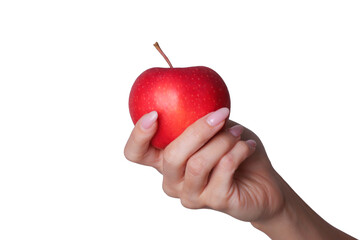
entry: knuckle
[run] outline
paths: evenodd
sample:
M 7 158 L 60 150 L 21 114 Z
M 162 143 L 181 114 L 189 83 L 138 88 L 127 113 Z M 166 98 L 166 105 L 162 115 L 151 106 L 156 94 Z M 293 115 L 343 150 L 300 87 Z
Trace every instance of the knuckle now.
M 180 197 L 181 204 L 186 208 L 191 209 L 196 209 L 203 208 L 204 205 L 201 202 L 199 196 L 188 195 L 186 194 L 182 194 Z
M 206 168 L 206 162 L 202 156 L 198 155 L 196 156 L 194 156 L 189 159 L 188 163 L 186 168 L 189 173 L 194 176 L 197 176 L 202 175 L 202 174 Z
M 235 166 L 235 159 L 232 153 L 230 152 L 228 153 L 222 157 L 221 162 L 222 163 L 227 165 L 224 166 L 229 166 L 230 168 L 234 168 Z
M 195 209 L 199 208 L 197 204 L 192 201 L 191 201 L 187 198 L 183 198 L 179 199 L 181 200 L 182 207 L 183 206 L 186 208 L 191 209 Z
M 134 154 L 131 150 L 130 151 L 128 147 L 125 147 L 124 152 L 123 152 L 126 159 L 132 162 L 136 162 L 136 156 L 135 158 Z
M 177 196 L 179 196 L 177 192 L 174 188 L 175 187 L 172 187 L 165 183 L 165 181 L 163 181 L 162 187 L 164 192 L 166 192 L 164 193 L 170 197 L 177 198 L 179 197 Z
M 164 155 L 163 162 L 164 166 L 169 167 L 175 168 L 178 167 L 179 162 L 178 164 L 176 160 L 178 158 L 176 157 L 178 154 L 176 149 L 169 147 L 171 148 L 166 148 L 164 151 Z
M 165 147 L 164 154 L 164 161 L 169 162 L 176 157 L 177 153 L 176 154 L 176 149 L 175 149 L 170 146 L 166 148 Z

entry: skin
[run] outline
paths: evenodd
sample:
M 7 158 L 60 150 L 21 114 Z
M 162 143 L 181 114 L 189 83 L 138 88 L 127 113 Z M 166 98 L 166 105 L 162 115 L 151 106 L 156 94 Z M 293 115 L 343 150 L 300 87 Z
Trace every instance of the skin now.
M 192 209 L 209 208 L 226 213 L 237 219 L 249 222 L 257 229 L 265 233 L 272 239 L 280 240 L 285 239 L 324 239 L 329 240 L 356 239 L 333 227 L 312 210 L 290 187 L 273 168 L 260 140 L 254 133 L 232 121 L 226 119 L 228 113 L 218 117 L 215 125 L 210 125 L 208 120 L 212 117 L 212 112 L 197 121 L 189 127 L 163 150 L 157 149 L 151 146 L 150 142 L 157 129 L 156 117 L 153 112 L 151 120 L 148 115 L 144 115 L 136 124 L 125 147 L 124 154 L 128 160 L 140 164 L 155 167 L 163 176 L 163 189 L 167 195 L 180 199 L 183 206 Z

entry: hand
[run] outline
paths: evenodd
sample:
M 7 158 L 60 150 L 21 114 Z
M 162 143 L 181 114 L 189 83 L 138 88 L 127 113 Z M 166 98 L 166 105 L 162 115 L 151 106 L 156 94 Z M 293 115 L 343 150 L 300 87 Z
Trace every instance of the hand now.
M 137 163 L 154 167 L 163 175 L 163 189 L 169 196 L 180 198 L 181 202 L 185 207 L 193 209 L 202 208 L 211 208 L 228 214 L 238 219 L 246 221 L 256 221 L 271 217 L 281 210 L 284 203 L 284 198 L 279 183 L 279 178 L 269 161 L 262 144 L 255 134 L 241 126 L 231 121 L 226 122 L 229 113 L 228 109 L 223 108 L 207 115 L 200 119 L 189 127 L 176 139 L 163 150 L 153 148 L 150 144 L 151 139 L 157 129 L 157 112 L 152 112 L 143 116 L 136 124 L 126 145 L 124 153 L 127 159 Z
M 157 112 L 152 112 L 143 116 L 136 124 L 125 147 L 124 153 L 127 159 L 137 163 L 154 167 L 163 175 L 163 189 L 170 196 L 180 198 L 181 202 L 185 207 L 194 209 L 201 208 L 211 208 L 228 214 L 240 220 L 251 222 L 254 227 L 262 231 L 274 240 L 291 239 L 325 239 L 329 240 L 350 239 L 356 239 L 330 225 L 308 206 L 291 188 L 272 167 L 264 148 L 259 138 L 249 130 L 231 121 L 225 121 L 229 113 L 229 109 L 219 109 L 218 111 L 208 114 L 190 126 L 176 139 L 163 150 L 156 149 L 150 145 L 151 138 L 157 131 Z

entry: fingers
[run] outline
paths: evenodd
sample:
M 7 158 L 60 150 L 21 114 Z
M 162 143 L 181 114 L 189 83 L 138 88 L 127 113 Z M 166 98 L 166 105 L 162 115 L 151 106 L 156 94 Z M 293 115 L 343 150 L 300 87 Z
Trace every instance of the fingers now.
M 207 188 L 211 189 L 212 195 L 221 196 L 225 196 L 229 194 L 233 186 L 234 178 L 234 173 L 239 167 L 248 157 L 254 153 L 256 146 L 256 142 L 253 140 L 248 140 L 246 141 L 241 141 L 237 142 L 233 148 L 225 155 L 222 158 L 215 168 L 214 168 Z
M 236 125 L 224 131 L 218 132 L 222 129 L 229 114 L 228 108 L 222 108 L 203 117 L 190 126 L 176 139 L 161 151 L 150 146 L 150 142 L 157 129 L 157 112 L 152 112 L 144 115 L 136 124 L 125 147 L 124 152 L 127 159 L 134 162 L 155 167 L 163 174 L 163 190 L 170 196 L 180 198 L 183 205 L 189 208 L 198 208 L 209 207 L 218 210 L 226 209 L 226 207 L 229 203 L 226 198 L 234 187 L 234 174 L 244 160 L 250 156 L 255 150 L 256 143 L 252 140 L 244 141 L 240 141 L 240 137 L 244 130 L 242 126 Z
M 196 199 L 203 191 L 208 182 L 209 175 L 212 170 L 222 157 L 233 148 L 235 144 L 239 141 L 241 133 L 242 133 L 244 129 L 241 125 L 237 125 L 225 131 L 222 132 L 216 136 L 201 149 L 190 158 L 187 163 L 186 168 L 182 193 L 182 197 L 189 199 Z
M 127 159 L 133 162 L 154 167 L 160 171 L 161 167 L 160 168 L 160 163 L 155 160 L 159 159 L 155 156 L 157 149 L 150 147 L 150 142 L 152 138 L 156 132 L 157 128 L 157 121 L 158 115 L 156 111 L 154 111 L 144 115 L 136 124 L 128 140 L 124 150 L 124 154 Z
M 164 190 L 169 196 L 178 197 L 181 188 L 181 184 L 184 177 L 185 168 L 187 160 L 215 135 L 224 125 L 229 113 L 229 108 L 222 108 L 209 114 L 198 120 L 190 126 L 177 138 L 166 147 L 164 151 L 163 168 L 163 186 Z

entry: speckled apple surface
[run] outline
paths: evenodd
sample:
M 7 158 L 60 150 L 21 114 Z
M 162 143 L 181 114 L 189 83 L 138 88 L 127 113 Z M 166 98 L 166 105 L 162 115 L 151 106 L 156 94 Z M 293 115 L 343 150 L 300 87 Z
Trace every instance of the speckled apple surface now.
M 226 85 L 222 78 L 213 70 L 207 67 L 199 66 L 198 67 L 178 68 L 152 68 L 145 71 L 137 78 L 131 89 L 129 100 L 129 107 L 131 118 L 135 124 L 144 114 L 154 111 L 158 111 L 158 130 L 152 140 L 152 145 L 161 149 L 165 147 L 178 136 L 190 125 L 198 119 L 207 114 L 220 108 L 225 107 L 230 108 L 230 96 Z

